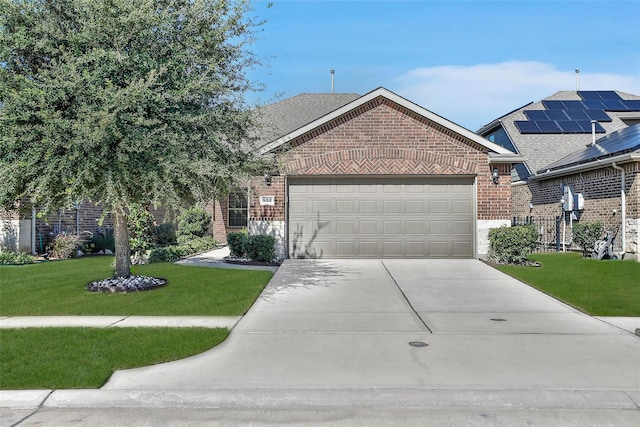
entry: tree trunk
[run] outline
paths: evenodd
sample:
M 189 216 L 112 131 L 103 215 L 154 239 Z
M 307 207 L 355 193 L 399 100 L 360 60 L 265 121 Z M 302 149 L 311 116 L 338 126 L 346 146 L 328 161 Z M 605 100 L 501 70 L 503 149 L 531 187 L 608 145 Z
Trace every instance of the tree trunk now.
M 130 275 L 130 249 L 127 222 L 127 217 L 123 209 L 114 209 L 114 226 L 115 248 L 116 267 L 115 268 L 115 277 L 121 277 L 128 278 Z

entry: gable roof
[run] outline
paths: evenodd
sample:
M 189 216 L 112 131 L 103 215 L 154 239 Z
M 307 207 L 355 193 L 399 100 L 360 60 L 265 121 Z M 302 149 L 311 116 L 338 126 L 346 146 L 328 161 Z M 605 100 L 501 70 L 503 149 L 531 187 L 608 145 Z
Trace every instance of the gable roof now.
M 511 162 L 514 153 L 505 148 L 493 143 L 473 132 L 405 99 L 394 93 L 381 87 L 355 99 L 348 103 L 282 135 L 281 135 L 262 147 L 259 152 L 263 154 L 278 148 L 291 140 L 317 128 L 330 121 L 347 113 L 376 98 L 381 96 L 403 107 L 469 139 L 484 147 L 489 151 L 494 153 L 494 158 L 504 162 Z
M 259 137 L 260 147 L 305 125 L 357 99 L 361 95 L 354 93 L 305 93 L 259 108 L 257 112 L 261 126 Z
M 527 159 L 525 167 L 515 167 L 512 181 L 525 180 L 535 171 L 546 170 L 552 164 L 572 153 L 582 150 L 593 141 L 591 132 L 575 133 L 544 133 L 538 130 L 534 133 L 523 133 L 520 122 L 531 122 L 533 114 L 546 114 L 553 107 L 562 106 L 561 111 L 570 111 L 572 115 L 579 105 L 582 105 L 583 110 L 592 105 L 591 101 L 587 101 L 588 106 L 578 104 L 599 94 L 613 98 L 631 101 L 628 106 L 601 105 L 601 113 L 606 114 L 608 121 L 599 121 L 600 131 L 599 135 L 606 135 L 627 128 L 625 121 L 630 122 L 640 119 L 640 96 L 625 93 L 617 91 L 560 91 L 542 100 L 526 105 L 503 116 L 482 127 L 477 133 L 487 137 L 497 129 L 503 129 L 509 139 L 517 151 Z M 556 104 L 560 101 L 568 101 L 568 103 Z

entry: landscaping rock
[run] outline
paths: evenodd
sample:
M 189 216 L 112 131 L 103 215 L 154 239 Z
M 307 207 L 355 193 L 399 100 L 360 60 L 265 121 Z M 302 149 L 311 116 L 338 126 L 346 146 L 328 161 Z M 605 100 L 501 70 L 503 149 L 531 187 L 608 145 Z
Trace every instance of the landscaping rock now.
M 167 279 L 156 278 L 145 276 L 131 276 L 127 278 L 112 278 L 91 282 L 87 284 L 87 290 L 90 292 L 107 292 L 111 293 L 124 292 L 122 293 L 150 290 L 163 286 L 167 283 Z

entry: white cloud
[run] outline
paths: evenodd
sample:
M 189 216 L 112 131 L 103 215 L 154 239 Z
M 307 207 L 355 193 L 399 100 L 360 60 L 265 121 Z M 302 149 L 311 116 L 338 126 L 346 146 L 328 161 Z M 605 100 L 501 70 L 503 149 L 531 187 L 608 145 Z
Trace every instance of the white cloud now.
M 439 66 L 414 69 L 396 78 L 393 90 L 400 95 L 454 122 L 473 130 L 531 101 L 537 101 L 561 90 L 576 90 L 576 70 L 559 70 L 550 64 L 532 61 L 526 62 L 511 61 L 497 64 L 483 64 L 468 66 Z M 579 72 L 580 90 L 617 90 L 634 94 L 640 94 L 640 77 L 621 74 Z

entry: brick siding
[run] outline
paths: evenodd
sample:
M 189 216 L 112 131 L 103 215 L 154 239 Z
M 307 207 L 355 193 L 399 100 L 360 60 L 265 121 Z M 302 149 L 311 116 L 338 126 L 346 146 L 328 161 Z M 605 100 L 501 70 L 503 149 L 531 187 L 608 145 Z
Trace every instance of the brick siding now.
M 399 176 L 422 175 L 456 175 L 477 176 L 477 219 L 482 220 L 510 219 L 511 215 L 510 165 L 497 165 L 501 179 L 497 185 L 492 182 L 492 165 L 488 164 L 487 148 L 382 97 L 379 97 L 289 142 L 286 149 L 280 154 L 280 176 L 273 177 L 271 186 L 266 186 L 258 178 L 251 184 L 252 196 L 250 216 L 251 220 L 285 221 L 285 176 L 334 175 L 368 176 L 373 175 L 395 175 Z M 259 195 L 276 195 L 276 207 L 259 206 L 257 200 Z M 226 200 L 218 200 L 224 224 L 228 224 Z M 216 224 L 216 230 L 222 230 L 222 224 Z

